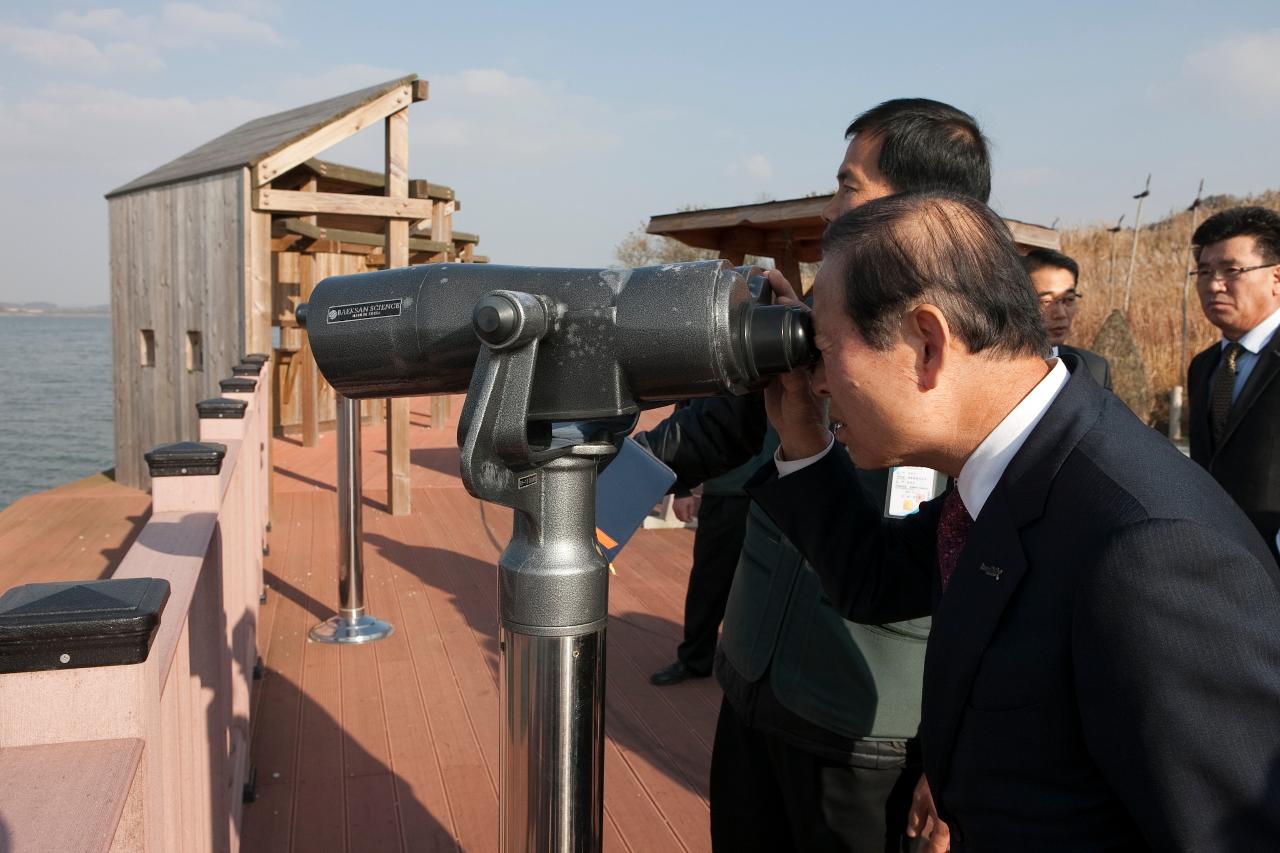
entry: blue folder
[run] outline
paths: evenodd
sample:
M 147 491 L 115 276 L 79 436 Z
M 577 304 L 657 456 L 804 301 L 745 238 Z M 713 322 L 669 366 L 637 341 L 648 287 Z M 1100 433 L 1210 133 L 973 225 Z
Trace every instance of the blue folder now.
M 653 508 L 669 490 L 676 478 L 673 471 L 630 438 L 625 438 L 617 457 L 598 476 L 596 498 L 596 516 L 597 538 L 607 559 L 613 561 Z

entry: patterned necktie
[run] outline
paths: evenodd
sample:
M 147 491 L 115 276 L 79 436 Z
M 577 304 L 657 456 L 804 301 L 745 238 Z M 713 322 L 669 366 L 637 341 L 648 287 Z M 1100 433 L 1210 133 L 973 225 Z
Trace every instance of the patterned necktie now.
M 1232 403 L 1232 395 L 1237 374 L 1237 360 L 1243 348 L 1238 342 L 1231 342 L 1224 348 L 1223 357 L 1218 371 L 1215 376 L 1211 392 L 1210 405 L 1211 433 L 1216 446 L 1222 439 Z
M 962 551 L 966 543 L 973 521 L 960 496 L 958 488 L 952 488 L 945 497 L 937 531 L 937 547 L 938 563 L 943 593 L 945 593 Z

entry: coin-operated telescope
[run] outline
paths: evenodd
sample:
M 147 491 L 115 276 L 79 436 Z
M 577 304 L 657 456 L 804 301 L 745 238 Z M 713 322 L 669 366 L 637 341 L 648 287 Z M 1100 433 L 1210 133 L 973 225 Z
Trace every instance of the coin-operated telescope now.
M 499 560 L 501 743 L 501 842 L 503 851 L 600 850 L 603 814 L 604 674 L 608 571 L 595 539 L 595 478 L 644 408 L 698 396 L 745 393 L 777 374 L 814 361 L 811 323 L 804 309 L 763 304 L 752 295 L 753 268 L 734 268 L 722 260 L 633 269 L 574 269 L 438 264 L 327 278 L 297 312 L 320 370 L 338 393 L 353 398 L 468 392 L 459 426 L 462 480 L 473 496 L 515 509 L 513 538 Z

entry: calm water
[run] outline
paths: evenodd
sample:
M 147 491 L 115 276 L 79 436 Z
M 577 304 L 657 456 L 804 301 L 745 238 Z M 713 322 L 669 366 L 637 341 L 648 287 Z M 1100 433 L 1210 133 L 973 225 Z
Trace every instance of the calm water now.
M 110 318 L 105 316 L 0 316 L 0 509 L 22 496 L 108 469 L 113 463 L 111 340 Z

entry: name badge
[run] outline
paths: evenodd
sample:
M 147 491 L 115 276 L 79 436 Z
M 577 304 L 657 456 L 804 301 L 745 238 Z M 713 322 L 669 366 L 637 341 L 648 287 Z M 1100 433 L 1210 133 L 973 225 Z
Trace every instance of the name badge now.
M 938 496 L 944 491 L 947 479 L 945 475 L 935 470 L 923 467 L 901 466 L 890 469 L 884 512 L 886 518 L 903 518 L 918 511 L 921 504 Z

